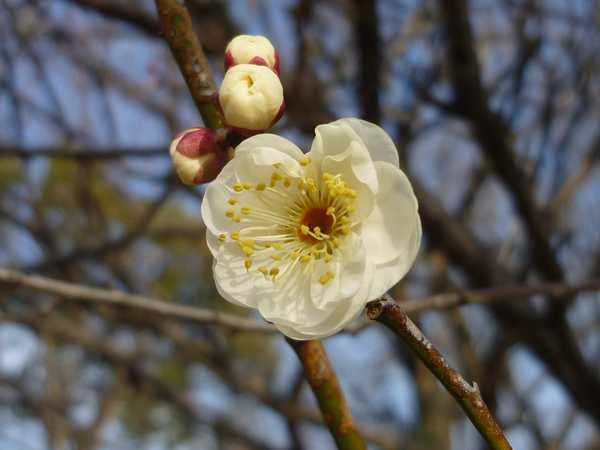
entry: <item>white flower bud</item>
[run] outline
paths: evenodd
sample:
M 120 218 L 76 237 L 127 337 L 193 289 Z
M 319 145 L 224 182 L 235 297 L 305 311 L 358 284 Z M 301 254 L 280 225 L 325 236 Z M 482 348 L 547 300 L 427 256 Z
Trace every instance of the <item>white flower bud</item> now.
M 205 128 L 194 128 L 183 131 L 172 142 L 170 146 L 170 154 L 177 173 L 183 183 L 189 185 L 194 185 L 211 181 L 216 177 L 227 161 L 226 153 L 219 146 L 216 141 L 216 134 L 213 130 Z
M 278 74 L 279 72 L 279 55 L 269 40 L 263 36 L 239 35 L 232 39 L 226 48 L 224 62 L 226 71 L 232 67 L 239 64 L 253 64 L 266 66 L 272 69 Z
M 266 67 L 249 64 L 241 64 L 233 67 L 226 72 L 218 94 L 218 106 L 222 113 L 226 125 L 245 135 L 254 133 L 268 129 L 281 117 L 284 109 L 283 87 L 277 75 L 271 70 Z

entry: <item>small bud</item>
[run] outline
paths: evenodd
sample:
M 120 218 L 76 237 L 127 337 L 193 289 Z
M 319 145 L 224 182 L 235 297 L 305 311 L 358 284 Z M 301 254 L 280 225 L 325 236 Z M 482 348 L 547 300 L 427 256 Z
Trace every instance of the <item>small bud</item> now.
M 216 138 L 216 134 L 213 130 L 205 128 L 193 128 L 184 131 L 178 135 L 172 142 L 170 146 L 170 154 L 177 173 L 183 183 L 189 185 L 194 185 L 204 183 L 211 181 L 216 177 L 227 161 L 226 153 L 218 146 Z
M 220 88 L 217 100 L 217 105 L 223 116 L 226 125 L 244 135 L 249 135 L 266 130 L 279 120 L 284 110 L 283 88 L 279 79 L 275 73 L 266 67 L 249 64 L 239 64 L 227 71 Z
M 267 66 L 279 74 L 279 55 L 269 40 L 263 36 L 239 35 L 232 39 L 226 47 L 224 62 L 225 67 L 225 71 L 238 64 L 251 64 Z

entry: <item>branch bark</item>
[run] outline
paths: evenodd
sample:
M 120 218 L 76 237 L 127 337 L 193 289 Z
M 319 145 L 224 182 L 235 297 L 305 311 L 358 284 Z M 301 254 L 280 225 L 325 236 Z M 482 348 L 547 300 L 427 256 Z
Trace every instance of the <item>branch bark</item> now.
M 339 450 L 366 450 L 367 448 L 354 421 L 339 383 L 323 347 L 321 341 L 298 341 L 286 339 L 296 353 L 304 369 L 305 376 L 316 398 L 325 421 Z
M 455 370 L 449 366 L 441 354 L 421 332 L 418 328 L 402 310 L 400 306 L 390 297 L 386 295 L 381 299 L 371 302 L 367 306 L 367 313 L 370 319 L 379 321 L 400 336 L 403 340 L 444 386 L 460 405 L 476 428 L 493 450 L 512 450 L 511 446 L 483 400 L 478 387 L 476 383 L 470 384 Z
M 189 320 L 200 323 L 210 323 L 241 331 L 273 332 L 275 328 L 267 324 L 212 310 L 169 303 L 159 300 L 114 290 L 107 290 L 63 282 L 40 276 L 28 275 L 15 271 L 0 268 L 0 284 L 14 288 L 22 286 L 49 293 L 59 296 L 60 298 L 92 303 L 105 304 L 133 308 L 162 315 L 166 317 Z
M 216 108 L 212 102 L 212 98 L 216 91 L 216 85 L 208 62 L 193 28 L 192 21 L 184 2 L 177 0 L 155 0 L 156 5 L 163 34 L 179 67 L 206 127 L 216 129 L 222 126 L 220 117 Z

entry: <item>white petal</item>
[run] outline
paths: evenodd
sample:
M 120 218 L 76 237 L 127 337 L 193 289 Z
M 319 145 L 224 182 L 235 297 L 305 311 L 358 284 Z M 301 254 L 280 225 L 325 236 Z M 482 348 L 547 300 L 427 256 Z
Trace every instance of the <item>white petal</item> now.
M 353 233 L 344 240 L 341 248 L 336 252 L 335 259 L 329 263 L 325 263 L 323 259 L 315 261 L 313 271 L 311 282 L 310 299 L 315 306 L 322 310 L 330 310 L 333 303 L 342 302 L 352 297 L 359 291 L 365 270 L 367 270 L 367 255 L 362 241 Z M 332 272 L 335 276 L 328 283 L 322 284 L 319 279 L 327 272 Z
M 377 162 L 376 167 L 380 185 L 380 189 L 375 200 L 376 204 L 370 216 L 363 222 L 361 234 L 365 242 L 370 260 L 376 264 L 384 264 L 404 253 L 407 266 L 411 265 L 417 253 L 420 239 L 415 239 L 416 235 L 420 236 L 420 223 L 418 213 L 418 203 L 408 179 L 402 171 L 389 163 Z
M 248 138 L 246 139 L 236 147 L 236 155 L 247 152 L 259 147 L 265 147 L 275 149 L 288 155 L 297 160 L 301 160 L 304 156 L 303 152 L 292 142 L 275 134 L 263 133 Z
M 356 211 L 354 214 L 354 220 L 361 221 L 370 215 L 374 205 L 375 198 L 378 188 L 377 174 L 374 167 L 363 146 L 355 142 L 351 142 L 345 151 L 336 154 L 331 156 L 326 156 L 322 161 L 321 166 L 322 172 L 329 172 L 333 174 L 340 174 L 342 178 L 350 187 L 356 191 L 357 196 L 355 202 Z
M 397 149 L 389 135 L 380 127 L 373 123 L 361 119 L 353 118 L 344 118 L 332 123 L 334 124 L 341 123 L 352 128 L 353 130 L 360 138 L 369 152 L 373 161 L 382 161 L 390 163 L 399 168 L 399 158 Z
M 368 264 L 364 273 L 361 279 L 361 286 L 354 296 L 338 304 L 334 312 L 315 325 L 298 324 L 292 327 L 281 323 L 275 323 L 276 327 L 283 333 L 289 337 L 298 340 L 321 339 L 332 335 L 341 330 L 360 314 L 367 302 L 371 300 L 368 296 L 373 276 L 372 266 Z
M 223 233 L 227 233 L 239 230 L 239 225 L 225 215 L 226 211 L 232 207 L 227 202 L 232 195 L 232 190 L 226 185 L 218 181 L 218 179 L 208 185 L 201 206 L 201 212 L 202 218 L 208 230 L 216 235 Z
M 245 268 L 228 263 L 222 264 L 215 260 L 213 268 L 215 283 L 217 290 L 222 297 L 228 301 L 239 306 L 256 308 L 257 301 L 260 296 L 260 289 L 257 288 L 255 274 L 248 273 Z
M 292 177 L 300 177 L 302 174 L 302 170 L 298 161 L 284 152 L 268 147 L 256 147 L 249 151 L 245 151 L 235 157 L 236 163 L 235 170 L 238 181 L 244 182 L 257 183 L 262 182 L 268 184 L 271 176 L 274 170 L 273 165 L 280 164 L 285 172 Z

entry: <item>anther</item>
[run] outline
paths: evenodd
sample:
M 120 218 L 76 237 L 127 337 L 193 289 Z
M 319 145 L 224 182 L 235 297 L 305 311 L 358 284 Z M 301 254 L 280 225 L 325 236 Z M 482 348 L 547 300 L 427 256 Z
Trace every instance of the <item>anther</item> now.
M 218 237 L 219 240 L 221 241 L 225 241 L 226 239 L 226 234 L 224 233 L 220 233 Z
M 330 272 L 327 272 L 319 278 L 319 282 L 324 285 L 328 283 L 330 281 L 335 277 L 334 273 Z

